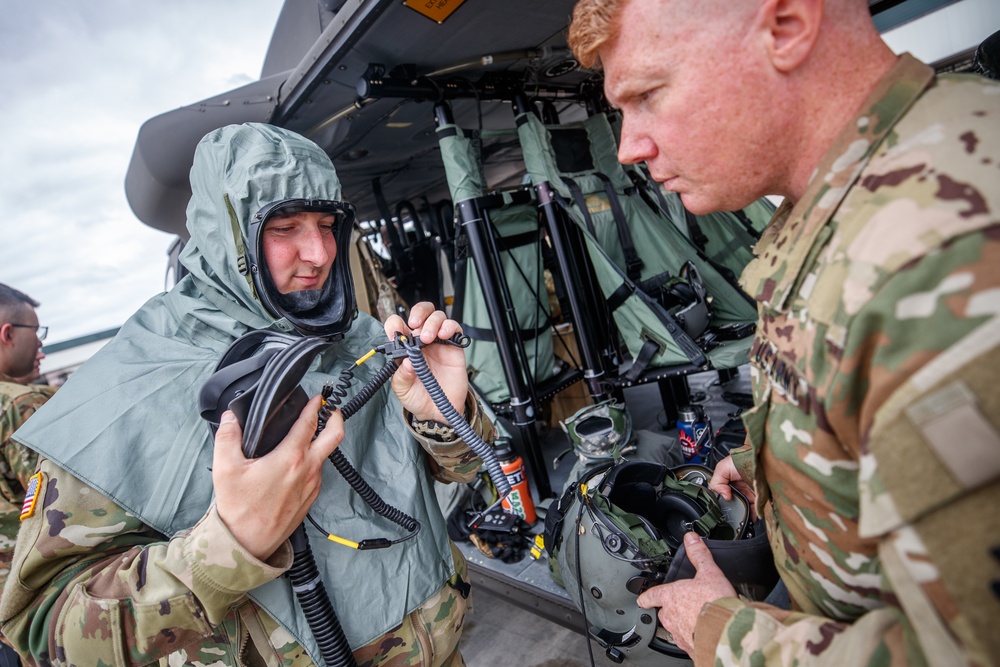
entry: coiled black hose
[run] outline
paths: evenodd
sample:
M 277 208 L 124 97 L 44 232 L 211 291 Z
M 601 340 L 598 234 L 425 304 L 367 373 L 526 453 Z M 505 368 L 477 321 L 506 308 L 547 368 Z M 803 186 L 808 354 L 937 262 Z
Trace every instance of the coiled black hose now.
M 500 498 L 506 497 L 511 491 L 511 487 L 491 446 L 481 439 L 452 405 L 429 368 L 423 354 L 418 345 L 411 343 L 404 338 L 401 342 L 416 373 L 436 406 L 457 434 L 483 461 L 490 479 L 496 487 Z
M 316 640 L 324 661 L 330 667 L 357 667 L 353 654 L 319 574 L 302 523 L 291 538 L 294 560 L 288 574 L 295 594 Z M 511 489 L 492 448 L 482 440 L 454 408 L 430 370 L 418 345 L 409 343 L 404 336 L 402 343 L 418 377 L 426 388 L 433 401 L 460 438 L 481 458 L 501 498 L 509 494 Z M 412 537 L 421 526 L 415 519 L 386 503 L 367 483 L 338 448 L 328 458 L 348 483 L 374 511 L 412 532 L 405 539 Z M 345 421 L 370 400 L 398 369 L 398 365 L 391 360 L 340 410 Z M 322 431 L 339 401 L 343 399 L 353 377 L 353 368 L 342 371 L 336 384 L 325 386 L 323 390 L 324 404 L 320 409 L 316 434 Z
M 357 667 L 351 649 L 318 571 L 305 530 L 305 524 L 301 524 L 290 538 L 293 551 L 293 562 L 288 574 L 295 595 L 316 641 L 324 661 L 328 667 Z M 385 502 L 363 478 L 338 448 L 328 457 L 343 478 L 374 511 L 409 531 L 408 539 L 419 531 L 420 525 L 417 520 Z M 336 383 L 323 386 L 324 403 L 319 412 L 316 436 L 322 431 L 339 402 L 345 397 L 353 375 L 353 367 L 341 372 Z M 398 367 L 391 361 L 377 373 L 341 411 L 345 421 L 366 403 L 392 376 Z
M 420 525 L 416 519 L 385 502 L 361 476 L 338 447 L 328 458 L 341 475 L 361 498 L 377 513 L 414 534 L 419 531 Z M 392 376 L 398 368 L 397 364 L 391 361 L 373 376 L 373 378 L 340 410 L 345 422 L 373 397 L 377 392 Z M 320 410 L 316 435 L 324 428 L 330 416 L 344 396 L 353 376 L 353 368 L 349 368 L 342 372 L 335 384 L 327 384 L 323 389 L 324 403 Z

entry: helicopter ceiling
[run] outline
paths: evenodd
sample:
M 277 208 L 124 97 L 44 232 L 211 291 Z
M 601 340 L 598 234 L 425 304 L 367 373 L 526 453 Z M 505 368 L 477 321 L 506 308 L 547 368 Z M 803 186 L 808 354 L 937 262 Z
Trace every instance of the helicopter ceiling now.
M 188 175 L 195 146 L 207 132 L 231 123 L 266 122 L 285 127 L 316 141 L 331 156 L 344 187 L 344 197 L 356 204 L 362 219 L 384 217 L 374 193 L 380 189 L 392 210 L 401 202 L 434 203 L 449 196 L 435 133 L 434 102 L 449 99 L 456 124 L 466 128 L 513 128 L 511 99 L 517 93 L 552 104 L 564 122 L 587 116 L 582 102 L 600 95 L 600 75 L 580 68 L 566 47 L 565 35 L 574 0 L 285 0 L 258 81 L 150 119 L 141 127 L 126 176 L 126 196 L 136 216 L 149 226 L 186 238 L 185 210 L 190 194 Z M 868 0 L 874 14 L 897 12 L 926 0 Z M 513 184 L 520 170 L 502 165 L 487 175 L 490 187 Z M 947 0 L 931 0 L 933 5 L 947 4 Z

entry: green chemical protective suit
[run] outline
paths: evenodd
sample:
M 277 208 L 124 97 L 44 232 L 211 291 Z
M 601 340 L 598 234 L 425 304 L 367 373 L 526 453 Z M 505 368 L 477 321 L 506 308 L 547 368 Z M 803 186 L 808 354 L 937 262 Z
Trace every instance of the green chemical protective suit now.
M 198 415 L 198 393 L 226 348 L 249 329 L 293 330 L 286 320 L 275 320 L 256 298 L 252 284 L 239 271 L 252 215 L 271 202 L 294 198 L 339 200 L 342 192 L 329 158 L 317 146 L 292 133 L 265 125 L 250 124 L 214 130 L 199 143 L 191 176 L 193 196 L 186 212 L 190 240 L 180 260 L 190 273 L 170 292 L 152 298 L 123 326 L 118 336 L 76 374 L 16 438 L 44 456 L 37 510 L 22 522 L 11 578 L 0 607 L 4 635 L 28 660 L 45 664 L 322 664 L 317 644 L 286 579 L 280 576 L 292 564 L 288 543 L 265 563 L 253 558 L 230 534 L 214 509 L 211 470 L 214 446 L 208 425 Z M 465 565 L 453 552 L 432 490 L 428 454 L 440 479 L 471 479 L 480 462 L 462 441 L 436 442 L 418 436 L 405 424 L 406 415 L 387 385 L 347 423 L 341 450 L 385 501 L 419 520 L 422 528 L 415 538 L 382 550 L 359 551 L 325 540 L 313 530 L 309 538 L 320 573 L 358 664 L 463 664 L 456 648 L 467 601 L 448 583 Z M 321 493 L 309 513 L 326 530 L 355 541 L 373 537 L 402 538 L 404 530 L 374 513 L 329 464 L 324 469 Z M 316 359 L 301 384 L 311 395 L 386 337 L 380 323 L 361 314 L 344 337 Z M 355 370 L 354 390 L 368 381 L 388 360 L 379 354 Z M 490 440 L 493 429 L 470 399 L 466 409 L 476 431 Z

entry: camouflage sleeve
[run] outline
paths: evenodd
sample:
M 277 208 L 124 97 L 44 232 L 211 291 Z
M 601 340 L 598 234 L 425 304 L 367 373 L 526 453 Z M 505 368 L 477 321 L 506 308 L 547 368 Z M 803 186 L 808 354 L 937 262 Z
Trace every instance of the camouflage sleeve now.
M 56 389 L 42 385 L 32 385 L 30 390 L 11 398 L 9 404 L 0 416 L 0 447 L 2 447 L 2 460 L 6 468 L 3 472 L 20 483 L 22 489 L 27 487 L 28 480 L 35 471 L 37 464 L 37 455 L 31 450 L 26 448 L 12 438 L 13 433 L 49 399 Z M 4 484 L 3 494 L 6 499 L 20 501 L 23 491 L 15 495 L 8 495 L 9 488 Z
M 884 664 L 994 665 L 1000 653 L 1000 638 L 995 630 L 1000 604 L 1000 513 L 993 510 L 1000 502 L 1000 394 L 995 387 L 1000 371 L 1000 237 L 994 230 L 959 238 L 945 251 L 929 255 L 896 274 L 855 318 L 832 394 L 857 397 L 847 412 L 855 415 L 862 445 L 858 481 L 860 535 L 877 541 L 879 572 L 866 575 L 868 587 L 878 592 L 879 603 L 856 619 L 836 620 L 733 599 L 719 600 L 704 606 L 695 630 L 696 664 L 765 664 L 826 665 Z M 853 571 L 850 554 L 831 552 L 825 558 L 833 576 L 852 578 L 860 584 L 864 576 Z M 813 574 L 821 582 L 825 573 Z
M 472 481 L 482 464 L 481 458 L 472 451 L 467 444 L 457 438 L 455 431 L 445 424 L 415 422 L 410 413 L 404 411 L 404 418 L 411 433 L 430 457 L 429 461 L 433 478 L 442 482 L 453 482 L 466 483 Z M 486 417 L 471 391 L 466 397 L 465 416 L 476 434 L 488 444 L 492 444 L 495 436 L 494 426 Z
M 0 599 L 0 623 L 3 633 L 28 664 L 81 664 L 136 665 L 149 663 L 212 633 L 229 608 L 241 600 L 247 591 L 279 576 L 291 563 L 291 550 L 287 543 L 265 564 L 252 557 L 235 541 L 212 507 L 197 525 L 167 540 L 113 502 L 44 458 L 39 469 L 42 475 L 37 510 L 21 524 L 11 575 Z

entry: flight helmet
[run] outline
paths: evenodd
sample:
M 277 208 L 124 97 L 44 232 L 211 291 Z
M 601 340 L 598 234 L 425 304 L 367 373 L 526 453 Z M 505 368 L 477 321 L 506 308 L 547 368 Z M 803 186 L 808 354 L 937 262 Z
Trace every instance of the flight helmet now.
M 589 635 L 605 648 L 609 659 L 652 667 L 687 664 L 688 657 L 657 622 L 655 610 L 638 608 L 637 597 L 650 586 L 694 577 L 695 571 L 684 551 L 683 535 L 691 529 L 702 536 L 720 568 L 738 591 L 751 599 L 763 600 L 779 580 L 763 524 L 750 522 L 750 503 L 735 489 L 729 502 L 707 487 L 712 470 L 699 465 L 668 466 L 644 461 L 623 462 L 591 471 L 586 479 L 570 486 L 546 516 L 544 542 L 550 559 L 555 559 L 563 584 L 576 606 L 583 612 Z

